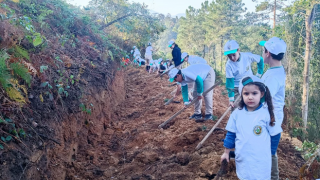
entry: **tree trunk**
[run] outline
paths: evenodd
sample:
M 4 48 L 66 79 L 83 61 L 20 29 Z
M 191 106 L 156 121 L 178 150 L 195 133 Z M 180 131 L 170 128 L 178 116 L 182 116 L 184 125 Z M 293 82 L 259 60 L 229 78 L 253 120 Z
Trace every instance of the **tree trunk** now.
M 221 38 L 221 42 L 220 46 L 221 44 L 220 49 L 220 63 L 221 71 L 220 71 L 222 74 L 222 70 L 223 62 L 222 61 L 223 57 L 222 59 L 223 53 L 223 38 Z
M 306 11 L 305 23 L 306 29 L 306 37 L 305 41 L 306 45 L 304 61 L 304 71 L 303 76 L 304 74 L 303 80 L 304 78 L 303 85 L 302 105 L 302 118 L 304 123 L 304 127 L 305 129 L 307 128 L 308 108 L 309 87 L 309 83 L 310 79 L 309 80 L 310 66 L 311 53 L 312 39 L 312 24 L 314 20 L 315 16 L 314 13 L 315 9 L 315 5 L 312 5 L 311 8 Z
M 277 0 L 274 0 L 274 10 L 273 11 L 274 15 L 273 20 L 274 20 L 273 25 L 273 36 L 275 33 L 276 19 L 276 12 Z
M 215 56 L 216 46 L 214 45 L 213 47 L 212 56 L 215 68 L 214 69 L 216 72 L 216 64 L 217 64 Z
M 133 14 L 128 14 L 119 18 L 104 25 L 99 29 L 102 30 L 107 27 L 117 22 L 130 16 L 135 15 Z

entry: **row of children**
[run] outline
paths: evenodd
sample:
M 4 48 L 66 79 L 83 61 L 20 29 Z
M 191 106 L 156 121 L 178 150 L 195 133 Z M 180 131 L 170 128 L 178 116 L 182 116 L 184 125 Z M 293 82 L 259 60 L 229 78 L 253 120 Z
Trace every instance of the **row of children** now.
M 133 46 L 133 50 L 132 48 L 131 53 L 133 57 L 133 64 L 136 65 L 140 65 L 138 66 L 145 65 L 146 60 L 145 62 L 145 60 L 141 58 L 141 54 L 139 50 L 136 46 Z
M 263 48 L 262 56 L 249 53 L 240 52 L 239 44 L 235 40 L 228 41 L 224 47 L 224 53 L 228 58 L 226 66 L 226 87 L 228 91 L 229 101 L 229 105 L 233 107 L 235 98 L 239 95 L 241 96 L 238 109 L 232 112 L 226 127 L 227 133 L 224 143 L 225 151 L 221 157 L 221 161 L 225 160 L 229 161 L 230 157 L 235 157 L 237 175 L 239 179 L 248 180 L 279 180 L 278 158 L 276 153 L 280 139 L 282 130 L 281 126 L 284 115 L 283 111 L 285 96 L 285 88 L 286 74 L 281 62 L 286 51 L 286 43 L 281 39 L 277 37 L 273 37 L 267 41 L 262 41 L 259 43 Z M 181 84 L 177 88 L 181 88 L 183 100 L 186 106 L 191 102 L 188 96 L 188 85 L 193 83 L 194 87 L 193 98 L 199 99 L 195 104 L 194 114 L 189 118 L 194 118 L 196 121 L 202 118 L 201 113 L 201 99 L 204 98 L 206 105 L 205 120 L 209 120 L 213 111 L 212 107 L 213 103 L 213 90 L 208 93 L 203 97 L 202 93 L 214 85 L 215 79 L 215 71 L 208 65 L 203 63 L 193 64 L 183 69 L 181 67 L 184 62 L 193 59 L 189 55 L 182 53 L 177 44 L 173 41 L 169 41 L 169 46 L 172 50 L 173 59 L 175 66 L 168 74 L 171 82 L 175 81 Z M 253 76 L 251 65 L 253 62 L 257 62 L 257 74 Z M 264 63 L 269 64 L 269 69 L 263 74 Z M 230 151 L 235 148 L 235 152 Z
M 145 60 L 141 57 L 141 53 L 140 52 L 136 46 L 133 47 L 133 50 L 131 50 L 131 54 L 133 55 L 133 64 L 140 65 L 138 66 L 145 65 L 146 65 L 146 68 L 147 72 L 152 73 L 156 72 L 158 73 L 162 73 L 169 69 L 170 66 L 172 66 L 171 68 L 175 67 L 173 66 L 171 61 L 167 60 L 162 60 L 162 58 L 156 59 L 158 60 L 153 60 L 153 59 L 152 55 L 154 51 L 152 45 L 151 47 L 151 43 L 149 41 L 145 54 Z

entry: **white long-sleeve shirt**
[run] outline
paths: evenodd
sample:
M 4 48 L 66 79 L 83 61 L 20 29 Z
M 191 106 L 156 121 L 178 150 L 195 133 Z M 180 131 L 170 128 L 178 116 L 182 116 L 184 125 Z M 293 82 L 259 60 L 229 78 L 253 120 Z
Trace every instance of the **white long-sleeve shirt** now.
M 152 50 L 153 50 L 152 46 L 148 46 L 146 49 L 145 55 L 152 55 Z
M 188 62 L 190 65 L 199 64 L 207 64 L 207 61 L 204 59 L 198 56 L 193 55 L 189 55 Z
M 133 53 L 134 58 L 138 58 L 137 57 L 141 56 L 141 54 L 139 50 L 137 49 L 135 49 L 134 54 Z

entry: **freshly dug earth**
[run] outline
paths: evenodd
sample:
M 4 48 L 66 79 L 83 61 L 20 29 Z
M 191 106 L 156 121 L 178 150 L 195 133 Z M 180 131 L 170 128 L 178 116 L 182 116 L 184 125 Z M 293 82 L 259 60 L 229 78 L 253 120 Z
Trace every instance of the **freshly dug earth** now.
M 166 120 L 183 107 L 183 104 L 171 104 L 164 107 L 164 100 L 170 98 L 170 94 L 176 87 L 168 87 L 168 82 L 166 78 L 161 79 L 149 74 L 142 69 L 131 68 L 126 72 L 125 81 L 125 87 L 126 97 L 124 101 L 117 106 L 101 137 L 94 143 L 91 149 L 82 148 L 77 153 L 73 163 L 76 170 L 67 174 L 70 179 L 82 178 L 95 179 L 206 179 L 213 179 L 220 168 L 220 157 L 223 152 L 223 140 L 226 133 L 225 128 L 228 118 L 225 118 L 216 131 L 211 136 L 200 150 L 195 151 L 195 147 L 203 138 L 215 123 L 215 121 L 211 121 L 203 123 L 197 123 L 187 118 L 193 114 L 193 108 L 188 109 L 178 117 L 164 129 L 158 129 L 158 125 Z M 299 168 L 303 165 L 304 161 L 301 157 L 300 153 L 296 151 L 289 137 L 281 140 L 278 151 L 280 172 L 281 179 L 298 179 Z M 220 86 L 214 91 L 214 116 L 218 118 L 222 115 L 227 108 L 228 102 L 227 96 L 223 95 L 224 87 Z M 236 179 L 235 166 L 234 161 L 228 165 L 228 174 L 223 177 L 223 179 Z M 96 134 L 89 134 L 88 139 L 93 139 L 98 138 Z M 87 147 L 87 141 L 85 140 L 77 145 Z

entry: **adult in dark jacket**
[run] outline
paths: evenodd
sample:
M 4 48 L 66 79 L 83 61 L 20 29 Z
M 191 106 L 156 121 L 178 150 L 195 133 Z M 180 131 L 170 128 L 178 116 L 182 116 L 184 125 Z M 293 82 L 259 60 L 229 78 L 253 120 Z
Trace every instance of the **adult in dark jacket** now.
M 174 41 L 169 41 L 168 44 L 168 48 L 169 46 L 172 50 L 172 54 L 173 58 L 172 60 L 174 61 L 175 66 L 177 69 L 181 69 L 181 63 L 182 65 L 181 56 L 181 50 L 178 46 Z

